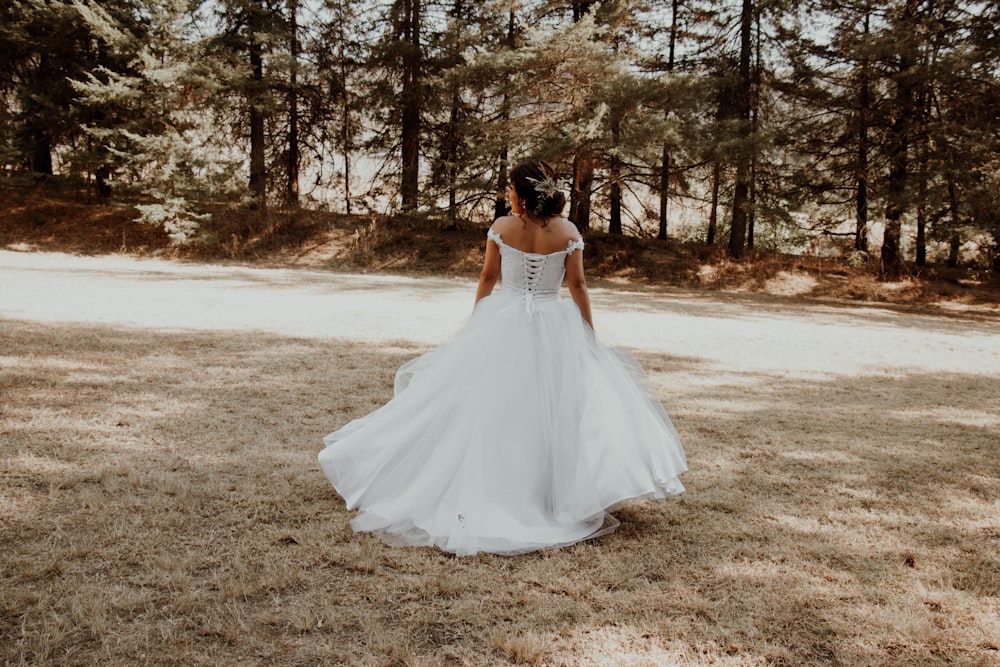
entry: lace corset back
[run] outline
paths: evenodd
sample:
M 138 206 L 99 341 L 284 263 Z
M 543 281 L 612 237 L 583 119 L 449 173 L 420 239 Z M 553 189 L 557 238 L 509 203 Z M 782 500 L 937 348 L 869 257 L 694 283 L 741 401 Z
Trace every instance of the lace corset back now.
M 583 241 L 579 239 L 570 240 L 565 250 L 546 254 L 528 253 L 506 244 L 499 235 L 491 228 L 486 236 L 500 247 L 502 288 L 520 292 L 526 296 L 557 296 L 565 273 L 565 262 L 567 257 L 575 251 L 584 247 Z

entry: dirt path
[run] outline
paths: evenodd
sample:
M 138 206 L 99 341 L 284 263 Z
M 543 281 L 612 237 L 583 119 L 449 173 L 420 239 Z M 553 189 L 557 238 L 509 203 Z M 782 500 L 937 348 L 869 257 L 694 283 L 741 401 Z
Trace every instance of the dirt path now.
M 337 274 L 311 271 L 188 264 L 114 256 L 83 257 L 52 253 L 23 253 L 0 251 L 0 317 L 44 323 L 93 323 L 167 331 L 263 332 L 310 339 L 325 338 L 380 344 L 399 342 L 428 346 L 444 341 L 463 323 L 471 307 L 474 284 L 462 279 Z M 714 369 L 719 383 L 746 372 L 808 377 L 902 374 L 913 371 L 1000 374 L 1000 320 L 991 315 L 967 316 L 920 312 L 888 307 L 799 302 L 754 295 L 731 295 L 678 290 L 636 291 L 625 289 L 592 289 L 598 330 L 604 338 L 642 352 L 698 360 L 702 385 Z

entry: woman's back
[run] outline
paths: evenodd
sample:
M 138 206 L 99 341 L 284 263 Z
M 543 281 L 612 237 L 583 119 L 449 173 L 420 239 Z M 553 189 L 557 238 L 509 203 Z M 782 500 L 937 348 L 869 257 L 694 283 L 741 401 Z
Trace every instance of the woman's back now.
M 565 218 L 551 218 L 544 227 L 535 223 L 525 222 L 520 216 L 504 216 L 496 220 L 493 224 L 493 228 L 502 238 L 507 245 L 526 253 L 539 254 L 549 254 L 566 250 L 568 243 L 578 239 L 580 235 L 575 225 Z

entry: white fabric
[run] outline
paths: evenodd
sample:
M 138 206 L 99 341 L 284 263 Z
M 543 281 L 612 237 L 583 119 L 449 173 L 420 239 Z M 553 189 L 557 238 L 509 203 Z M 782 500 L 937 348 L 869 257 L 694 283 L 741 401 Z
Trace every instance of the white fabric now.
M 392 545 L 434 546 L 461 556 L 482 551 L 508 555 L 569 544 L 611 532 L 618 524 L 608 512 L 628 501 L 641 498 L 662 498 L 684 492 L 678 476 L 686 470 L 685 456 L 676 433 L 663 407 L 645 387 L 643 370 L 630 354 L 600 344 L 572 301 L 558 297 L 568 255 L 584 246 L 582 241 L 571 241 L 565 251 L 542 255 L 523 252 L 508 245 L 491 228 L 488 237 L 500 246 L 502 287 L 478 303 L 468 321 L 453 340 L 404 364 L 397 372 L 394 398 L 377 410 L 326 436 L 318 459 L 327 477 L 357 515 L 352 524 L 355 530 L 373 532 Z

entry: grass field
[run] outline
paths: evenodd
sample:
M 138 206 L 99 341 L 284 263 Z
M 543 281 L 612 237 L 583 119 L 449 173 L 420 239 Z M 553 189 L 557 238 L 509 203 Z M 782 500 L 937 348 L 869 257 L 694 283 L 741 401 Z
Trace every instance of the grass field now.
M 663 308 L 709 313 L 734 338 L 697 338 L 698 322 L 675 319 L 678 345 L 631 343 L 675 421 L 689 454 L 686 496 L 620 511 L 618 533 L 570 548 L 510 558 L 483 555 L 459 560 L 430 549 L 394 549 L 350 530 L 348 514 L 314 461 L 321 436 L 389 399 L 394 369 L 429 345 L 424 336 L 398 334 L 391 340 L 329 334 L 143 325 L 82 316 L 59 322 L 59 291 L 53 286 L 52 319 L 0 306 L 0 663 L 12 665 L 722 665 L 999 665 L 1000 657 L 1000 322 L 995 315 L 864 309 L 750 297 L 652 297 L 619 316 L 625 325 L 660 316 Z M 785 333 L 784 348 L 755 354 L 730 344 L 763 323 Z M 218 280 L 128 274 L 114 285 L 167 284 L 196 294 Z M 314 288 L 290 271 L 275 291 L 285 296 Z M 103 266 L 72 273 L 84 292 Z M 613 294 L 596 295 L 598 321 L 616 302 Z M 365 298 L 389 298 L 386 286 L 373 282 Z

